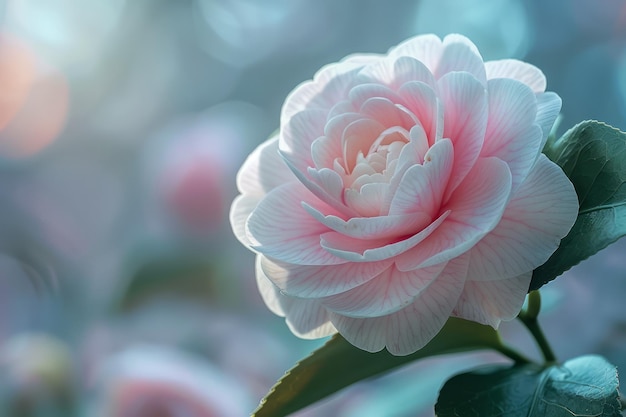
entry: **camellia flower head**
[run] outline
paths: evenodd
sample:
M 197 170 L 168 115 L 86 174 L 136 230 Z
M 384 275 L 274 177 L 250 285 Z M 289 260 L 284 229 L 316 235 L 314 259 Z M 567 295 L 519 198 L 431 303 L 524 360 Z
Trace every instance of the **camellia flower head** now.
M 437 334 L 451 315 L 493 326 L 518 315 L 528 290 L 533 269 L 546 262 L 573 225 L 578 211 L 577 193 L 563 171 L 541 152 L 562 104 L 557 94 L 545 91 L 547 81 L 540 70 L 529 64 L 513 59 L 485 62 L 474 44 L 462 35 L 449 35 L 443 41 L 432 34 L 411 38 L 383 55 L 353 55 L 321 69 L 312 80 L 299 85 L 288 97 L 282 109 L 280 131 L 248 156 L 237 177 L 240 194 L 231 207 L 231 224 L 238 239 L 257 253 L 256 273 L 259 289 L 270 310 L 284 317 L 293 333 L 304 338 L 320 338 L 338 332 L 358 348 L 373 352 L 386 348 L 394 355 L 407 355 L 421 348 Z

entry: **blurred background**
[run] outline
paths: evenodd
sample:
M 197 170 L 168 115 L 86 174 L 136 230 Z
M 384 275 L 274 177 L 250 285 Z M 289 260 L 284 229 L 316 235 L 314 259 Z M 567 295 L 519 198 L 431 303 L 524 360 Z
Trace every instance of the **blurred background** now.
M 284 371 L 324 341 L 302 341 L 291 335 L 283 321 L 267 310 L 256 290 L 252 255 L 233 238 L 226 216 L 236 192 L 234 175 L 248 153 L 278 127 L 281 102 L 298 83 L 311 78 L 320 67 L 355 52 L 381 52 L 418 33 L 462 33 L 474 40 L 486 60 L 513 57 L 532 62 L 546 73 L 549 89 L 563 97 L 562 132 L 583 119 L 597 119 L 626 130 L 626 3 L 622 0 L 421 0 L 417 1 L 251 0 L 5 0 L 0 2 L 0 353 L 0 416 L 230 417 L 248 415 Z M 626 368 L 626 242 L 618 242 L 543 288 L 546 310 L 542 320 L 560 360 L 587 353 L 602 353 L 623 372 Z M 440 383 L 453 374 L 488 361 L 503 360 L 495 354 L 481 353 L 426 360 L 375 380 L 360 383 L 296 415 L 301 416 L 430 416 Z M 516 322 L 502 326 L 508 341 L 535 356 L 539 356 L 529 336 Z

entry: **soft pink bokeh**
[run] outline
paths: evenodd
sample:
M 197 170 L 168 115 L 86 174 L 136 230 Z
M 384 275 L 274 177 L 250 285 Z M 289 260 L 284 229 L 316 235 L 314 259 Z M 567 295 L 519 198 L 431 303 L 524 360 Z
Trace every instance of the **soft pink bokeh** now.
M 176 417 L 180 416 L 201 417 L 224 417 L 245 415 L 252 407 L 252 403 L 240 385 L 209 363 L 186 353 L 169 348 L 145 345 L 131 348 L 114 355 L 102 364 L 99 374 L 99 390 L 102 394 L 99 404 L 95 409 L 94 416 L 137 417 Z
M 574 223 L 579 208 L 574 188 L 560 168 L 540 153 L 562 105 L 557 94 L 546 91 L 546 79 L 540 69 L 516 59 L 484 62 L 475 45 L 462 35 L 448 35 L 443 41 L 432 34 L 409 39 L 384 55 L 353 55 L 321 69 L 312 80 L 299 85 L 288 97 L 282 109 L 280 132 L 257 148 L 247 159 L 238 176 L 239 195 L 231 209 L 231 224 L 239 240 L 257 253 L 257 281 L 267 306 L 275 313 L 284 317 L 294 334 L 307 338 L 325 337 L 337 331 L 357 347 L 374 352 L 386 348 L 395 355 L 411 354 L 425 345 L 452 315 L 497 327 L 501 321 L 513 319 L 521 309 L 534 269 L 546 261 Z

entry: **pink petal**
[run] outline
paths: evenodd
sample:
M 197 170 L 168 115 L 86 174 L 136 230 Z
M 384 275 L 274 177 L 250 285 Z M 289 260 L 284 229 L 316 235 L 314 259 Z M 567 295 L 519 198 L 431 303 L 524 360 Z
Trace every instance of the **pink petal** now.
M 324 224 L 328 227 L 344 235 L 360 239 L 386 239 L 404 236 L 410 231 L 422 229 L 430 224 L 431 217 L 420 213 L 412 213 L 405 215 L 385 215 L 373 217 L 358 217 L 345 220 L 335 215 L 323 214 L 323 212 L 309 205 L 304 205 L 305 210 L 320 222 Z
M 375 217 L 381 215 L 381 208 L 389 185 L 385 183 L 369 183 L 364 185 L 358 190 L 350 188 L 346 189 L 344 193 L 344 198 L 347 206 L 355 210 L 361 217 Z
M 279 149 L 282 155 L 291 162 L 294 167 L 300 171 L 304 172 L 306 168 L 314 165 L 311 155 L 311 147 L 313 142 L 319 137 L 324 135 L 324 129 L 326 122 L 326 112 L 322 110 L 312 109 L 297 113 L 287 122 L 281 128 L 279 144 Z
M 271 311 L 280 316 L 286 317 L 286 322 L 289 328 L 296 336 L 307 339 L 316 339 L 328 336 L 336 333 L 336 329 L 329 320 L 328 312 L 316 301 L 290 297 L 281 293 L 271 282 L 261 269 L 260 264 L 262 255 L 257 257 L 257 285 L 264 301 Z
M 449 317 L 463 289 L 467 267 L 467 256 L 462 256 L 449 262 L 444 270 L 434 282 L 419 295 L 408 307 L 386 316 L 371 318 L 350 318 L 330 311 L 329 315 L 330 319 L 338 331 L 352 344 L 364 350 L 371 352 L 381 351 L 385 346 L 392 355 L 408 355 L 424 347 L 441 329 Z
M 342 143 L 341 138 L 346 127 L 355 121 L 364 119 L 362 115 L 358 113 L 345 113 L 329 119 L 324 128 L 324 135 L 316 139 L 311 146 L 311 154 L 316 167 L 319 169 L 323 167 L 329 168 L 333 166 L 335 159 L 343 155 Z
M 280 156 L 278 152 L 278 135 L 273 137 L 259 145 L 247 158 L 238 172 L 236 181 L 238 189 L 242 194 L 249 195 L 262 196 L 273 189 L 288 182 L 296 181 L 296 178 Z
M 506 59 L 502 60 L 490 61 L 485 63 L 485 67 L 488 79 L 505 78 L 510 78 L 522 82 L 528 86 L 536 93 L 541 93 L 545 91 L 546 87 L 546 79 L 543 73 L 536 67 L 530 64 L 514 59 Z
M 316 201 L 315 196 L 299 183 L 290 183 L 275 189 L 266 195 L 249 217 L 247 223 L 248 238 L 255 244 L 251 248 L 283 262 L 306 265 L 325 265 L 345 263 L 346 261 L 333 255 L 320 246 L 320 235 L 329 231 L 327 227 L 319 222 L 307 213 L 300 204 L 304 201 Z
M 374 97 L 365 101 L 361 107 L 361 113 L 377 121 L 382 125 L 386 127 L 400 126 L 408 131 L 416 124 L 416 120 L 412 114 L 403 110 L 386 98 Z
M 324 297 L 342 293 L 365 283 L 381 273 L 391 265 L 392 261 L 383 261 L 371 263 L 348 263 L 339 265 L 323 266 L 309 266 L 295 265 L 273 260 L 263 257 L 261 267 L 265 274 L 283 294 L 301 298 L 313 298 Z
M 453 72 L 445 75 L 439 80 L 440 96 L 444 109 L 444 128 L 443 137 L 451 139 L 454 145 L 455 163 L 444 199 L 447 199 L 456 188 L 463 180 L 476 161 L 482 148 L 488 120 L 487 94 L 483 85 L 471 75 L 463 72 Z
M 470 73 L 479 81 L 483 84 L 486 84 L 487 76 L 486 78 L 485 66 L 481 56 L 475 45 L 468 39 L 462 35 L 452 34 L 445 37 L 443 41 L 443 50 L 438 64 L 433 72 L 435 78 L 439 79 L 448 73 L 461 71 Z
M 429 34 L 427 35 L 421 35 L 408 39 L 389 51 L 389 56 L 393 58 L 398 58 L 404 56 L 411 57 L 421 62 L 433 73 L 440 60 L 443 49 L 443 42 L 435 35 Z
M 417 233 L 406 239 L 395 242 L 387 238 L 379 239 L 357 239 L 335 232 L 329 232 L 322 235 L 321 244 L 326 250 L 338 257 L 355 262 L 370 262 L 390 259 L 412 248 L 424 240 L 436 230 L 450 214 L 450 210 L 442 213 L 439 217 L 428 226 Z
M 430 235 L 418 245 L 398 256 L 395 261 L 399 270 L 406 271 L 442 263 L 461 255 L 470 249 L 497 225 L 509 200 L 511 184 L 511 175 L 506 163 L 496 158 L 480 158 L 462 184 L 457 189 L 443 209 L 451 211 L 449 217 Z
M 396 194 L 403 177 L 410 168 L 416 165 L 420 165 L 424 163 L 424 158 L 429 149 L 428 140 L 424 131 L 420 125 L 414 125 L 409 134 L 410 142 L 403 147 L 397 160 L 394 172 L 389 182 L 389 186 L 385 200 L 381 206 L 381 213 L 388 213 L 391 206 L 391 202 Z
M 343 147 L 342 153 L 346 171 L 351 173 L 356 163 L 357 157 L 360 151 L 363 155 L 367 155 L 372 144 L 381 133 L 385 130 L 385 126 L 374 120 L 363 118 L 350 123 L 345 129 L 343 133 L 341 142 Z
M 388 213 L 393 199 L 402 180 L 408 169 L 414 166 L 423 164 L 425 156 L 429 149 L 428 140 L 424 131 L 420 125 L 415 125 L 409 133 L 410 142 L 403 147 L 397 160 L 394 172 L 390 181 L 385 198 L 380 210 L 381 213 Z
M 366 82 L 381 83 L 394 90 L 396 90 L 405 83 L 415 81 L 422 82 L 435 87 L 435 80 L 430 70 L 421 62 L 410 56 L 399 56 L 401 57 L 383 59 L 366 66 L 360 71 L 359 76 Z
M 320 299 L 321 303 L 329 310 L 348 317 L 359 318 L 378 317 L 390 314 L 408 306 L 437 278 L 447 264 L 443 263 L 432 267 L 405 272 L 398 271 L 394 266 L 389 267 L 377 276 L 361 285 L 342 293 Z
M 330 120 L 335 117 L 340 116 L 347 113 L 353 113 L 358 110 L 355 106 L 350 100 L 346 99 L 347 100 L 342 100 L 337 102 L 330 110 L 327 116 L 327 120 Z
M 319 199 L 343 214 L 347 217 L 359 217 L 358 213 L 344 204 L 343 199 L 337 196 L 334 189 L 332 195 L 322 186 L 317 183 L 320 179 L 317 174 L 320 172 L 324 171 L 324 169 L 317 171 L 313 169 L 308 169 L 304 172 L 315 176 L 315 178 L 310 178 L 303 172 L 299 171 L 289 160 L 285 158 L 284 161 L 302 185 L 303 185 L 314 195 Z M 325 177 L 322 182 L 326 183 L 326 186 L 336 187 L 337 180 L 332 180 L 331 175 L 321 174 Z
M 322 190 L 336 202 L 342 201 L 344 192 L 344 185 L 343 180 L 339 174 L 332 169 L 324 168 L 317 170 L 310 168 L 307 171 L 311 180 L 315 182 Z
M 349 97 L 356 109 L 360 109 L 366 101 L 372 98 L 384 98 L 394 103 L 400 103 L 402 98 L 394 91 L 380 84 L 369 84 L 360 84 L 351 89 L 349 93 Z
M 532 171 L 511 199 L 497 227 L 472 248 L 469 279 L 474 280 L 496 280 L 518 276 L 534 269 L 544 263 L 557 248 L 562 238 L 567 234 L 577 218 L 578 208 L 578 199 L 572 184 L 560 168 L 542 154 Z
M 495 156 L 508 163 L 513 178 L 513 191 L 523 181 L 534 164 L 541 150 L 543 134 L 540 128 L 534 124 L 537 111 L 537 107 L 535 95 L 526 85 L 512 79 L 496 79 L 488 81 L 489 101 L 489 116 L 485 141 L 481 153 L 481 157 Z
M 435 218 L 442 204 L 442 200 L 451 171 L 454 158 L 454 151 L 450 139 L 445 139 L 436 143 L 427 153 L 424 165 L 415 165 L 408 169 L 403 177 L 391 202 L 389 215 L 401 215 L 413 213 L 427 214 L 429 218 Z
M 427 135 L 428 139 L 428 144 L 432 146 L 436 141 L 442 137 L 444 124 L 444 113 L 438 101 L 436 94 L 432 88 L 424 83 L 414 82 L 410 82 L 405 84 L 399 89 L 399 93 L 403 100 L 403 104 L 414 114 L 419 121 Z
M 531 281 L 532 271 L 516 277 L 485 282 L 473 281 L 467 281 L 457 304 L 452 314 L 457 317 L 492 326 L 497 329 L 501 321 L 510 321 L 518 315 L 523 305 Z

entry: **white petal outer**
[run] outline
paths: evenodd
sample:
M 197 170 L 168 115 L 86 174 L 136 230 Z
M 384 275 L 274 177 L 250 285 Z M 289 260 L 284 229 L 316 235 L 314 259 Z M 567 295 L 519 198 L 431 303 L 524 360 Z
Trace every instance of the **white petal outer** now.
M 440 60 L 443 49 L 443 42 L 435 35 L 429 34 L 427 35 L 420 35 L 409 39 L 396 46 L 389 51 L 389 56 L 393 58 L 404 56 L 408 56 L 416 59 L 426 65 L 427 68 L 433 73 Z
M 437 264 L 457 257 L 469 250 L 498 224 L 509 200 L 511 185 L 511 175 L 506 163 L 496 158 L 480 158 L 474 167 L 443 209 L 450 211 L 450 215 L 436 230 L 420 243 L 411 249 L 395 257 L 396 264 L 399 270 L 405 271 Z
M 358 318 L 377 317 L 390 314 L 408 306 L 437 278 L 447 263 L 442 263 L 428 268 L 424 268 L 406 272 L 399 271 L 392 265 L 375 277 L 365 283 L 345 292 L 320 299 L 321 303 L 331 311 L 349 317 Z
M 364 67 L 359 74 L 360 78 L 365 82 L 375 82 L 384 84 L 396 91 L 405 82 L 417 81 L 425 83 L 433 87 L 436 85 L 434 77 L 430 70 L 423 63 L 412 57 L 408 56 L 401 56 L 396 58 L 389 57 L 370 64 Z
M 371 352 L 381 351 L 385 346 L 392 355 L 408 355 L 424 347 L 441 329 L 449 317 L 463 289 L 467 270 L 467 256 L 461 256 L 450 261 L 436 280 L 417 297 L 410 305 L 403 309 L 386 316 L 371 318 L 350 318 L 330 311 L 329 315 L 330 319 L 338 331 L 352 344 L 364 350 Z
M 456 34 L 452 34 L 445 37 L 443 41 L 443 49 L 440 60 L 434 72 L 435 78 L 439 79 L 448 73 L 461 71 L 470 73 L 484 85 L 487 79 L 484 62 L 477 48 L 469 39 L 461 35 Z
M 310 109 L 297 113 L 290 118 L 281 128 L 279 143 L 279 149 L 282 155 L 291 162 L 292 165 L 301 172 L 305 172 L 308 167 L 315 166 L 311 154 L 312 145 L 315 140 L 324 134 L 324 129 L 326 122 L 326 111 L 318 109 Z
M 281 157 L 278 152 L 278 136 L 276 135 L 259 145 L 247 158 L 238 172 L 236 180 L 238 189 L 243 195 L 249 195 L 262 196 L 273 189 L 283 184 L 297 180 Z
M 322 68 L 317 72 L 312 80 L 304 82 L 298 86 L 290 93 L 286 99 L 281 112 L 281 126 L 290 119 L 293 115 L 306 109 L 310 109 L 314 108 L 328 110 L 338 102 L 346 98 L 347 93 L 355 84 L 359 83 L 357 74 L 365 64 L 378 60 L 380 57 L 373 55 L 353 55 L 345 58 L 340 62 L 327 65 Z
M 277 187 L 286 183 L 298 181 L 278 153 L 278 136 L 274 136 L 257 147 L 247 158 L 237 174 L 237 187 L 242 194 L 233 201 L 229 215 L 229 219 L 235 235 L 242 244 L 249 246 L 253 244 L 248 238 L 245 231 L 245 225 L 249 216 L 265 194 Z
M 516 317 L 522 308 L 532 277 L 532 270 L 516 277 L 487 282 L 473 281 L 467 281 L 457 304 L 453 312 L 453 316 L 462 318 L 491 326 L 497 329 L 501 321 L 509 321 Z
M 316 339 L 328 336 L 338 332 L 330 321 L 328 312 L 317 300 L 297 299 L 291 306 L 286 315 L 286 322 L 290 330 L 297 336 L 306 339 Z
M 264 274 L 286 295 L 303 298 L 316 298 L 334 295 L 351 289 L 365 283 L 381 273 L 392 264 L 392 260 L 369 263 L 348 263 L 339 265 L 321 266 L 295 265 L 273 260 L 263 257 L 260 266 Z
M 495 156 L 508 163 L 513 179 L 513 191 L 522 183 L 535 163 L 541 151 L 543 136 L 541 128 L 534 124 L 537 113 L 537 102 L 535 94 L 523 83 L 510 79 L 497 79 L 488 81 L 489 105 L 489 115 L 485 140 L 481 153 L 481 157 Z
M 489 61 L 485 63 L 487 79 L 506 78 L 517 80 L 527 85 L 536 93 L 543 93 L 546 88 L 546 78 L 540 69 L 530 64 L 514 59 L 505 59 L 503 60 Z
M 235 236 L 243 245 L 249 247 L 254 244 L 248 237 L 246 231 L 246 223 L 250 215 L 259 203 L 262 197 L 243 195 L 238 195 L 232 203 L 229 215 L 229 220 Z
M 470 74 L 463 72 L 453 72 L 446 75 L 439 80 L 440 98 L 444 108 L 444 128 L 443 137 L 451 139 L 453 143 L 455 159 L 453 170 L 444 198 L 446 200 L 463 180 L 474 164 L 478 157 L 482 148 L 488 120 L 487 93 L 485 86 Z
M 329 320 L 327 310 L 320 305 L 317 301 L 293 298 L 283 294 L 275 287 L 264 273 L 260 266 L 263 256 L 259 254 L 257 258 L 256 274 L 259 291 L 265 303 L 272 312 L 278 315 L 286 318 L 286 322 L 289 328 L 296 336 L 307 339 L 315 339 L 325 337 L 336 333 L 336 329 Z
M 284 317 L 286 312 L 294 301 L 297 301 L 297 299 L 283 295 L 280 291 L 265 274 L 261 265 L 265 257 L 259 254 L 256 257 L 255 267 L 257 286 L 263 300 L 270 311 L 279 316 Z
M 315 201 L 315 196 L 299 183 L 289 183 L 275 189 L 268 193 L 251 214 L 246 224 L 248 237 L 253 244 L 252 249 L 278 260 L 289 263 L 307 265 L 327 265 L 345 263 L 346 261 L 333 255 L 320 246 L 320 235 L 329 231 L 327 227 L 319 222 L 306 212 L 301 205 L 301 201 Z
M 454 150 L 450 140 L 445 139 L 436 143 L 426 154 L 426 162 L 422 165 L 416 165 L 408 169 L 402 179 L 393 197 L 389 211 L 389 215 L 401 215 L 413 213 L 424 213 L 430 218 L 435 218 L 441 206 L 443 197 L 452 168 L 454 157 Z
M 562 101 L 560 97 L 555 93 L 551 92 L 547 92 L 542 94 L 537 95 L 537 102 L 538 108 L 536 122 L 541 128 L 543 132 L 543 139 L 541 149 L 543 148 L 556 119 L 561 109 Z
M 468 280 L 496 280 L 513 277 L 531 271 L 545 262 L 557 248 L 562 238 L 566 236 L 576 220 L 578 211 L 578 199 L 572 184 L 560 168 L 542 154 L 531 173 L 513 196 L 496 228 L 487 235 L 471 249 L 471 259 Z

